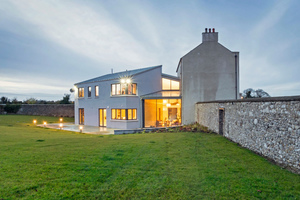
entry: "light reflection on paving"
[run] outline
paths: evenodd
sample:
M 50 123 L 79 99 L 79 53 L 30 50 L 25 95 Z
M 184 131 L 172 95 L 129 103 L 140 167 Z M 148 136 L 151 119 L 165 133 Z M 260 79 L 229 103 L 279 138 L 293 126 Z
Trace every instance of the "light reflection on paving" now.
M 63 127 L 61 129 L 60 127 L 60 123 L 52 123 L 54 124 L 49 124 L 45 125 L 41 124 L 37 125 L 37 126 L 41 127 L 57 129 L 65 130 L 70 131 L 76 132 L 80 132 L 80 131 L 79 127 L 82 126 L 83 128 L 81 133 L 92 134 L 109 135 L 114 134 L 114 130 L 116 129 L 111 129 L 104 127 L 99 127 L 83 125 L 75 125 L 74 123 L 62 123 Z

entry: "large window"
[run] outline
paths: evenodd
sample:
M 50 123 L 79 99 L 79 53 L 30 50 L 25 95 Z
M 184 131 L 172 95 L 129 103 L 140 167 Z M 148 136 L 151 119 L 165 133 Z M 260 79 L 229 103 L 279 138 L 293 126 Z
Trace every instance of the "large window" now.
M 177 90 L 181 89 L 179 87 L 179 81 L 169 80 L 171 79 L 162 78 L 162 90 Z
M 98 97 L 99 95 L 99 86 L 95 86 L 95 97 Z
M 91 93 L 91 87 L 89 85 L 88 90 L 88 97 L 92 97 L 91 96 L 92 91 Z
M 80 88 L 78 88 L 78 97 L 84 97 L 84 88 L 82 87 Z
M 120 83 L 116 84 L 112 84 L 111 87 L 111 94 L 112 96 L 119 95 L 136 95 L 137 85 L 138 84 L 132 83 L 125 83 L 119 84 Z
M 161 127 L 176 126 L 181 124 L 181 99 L 145 99 L 144 104 L 144 110 L 145 114 L 144 123 L 145 127 Z
M 111 109 L 111 119 L 126 120 L 136 120 L 137 118 L 137 109 Z

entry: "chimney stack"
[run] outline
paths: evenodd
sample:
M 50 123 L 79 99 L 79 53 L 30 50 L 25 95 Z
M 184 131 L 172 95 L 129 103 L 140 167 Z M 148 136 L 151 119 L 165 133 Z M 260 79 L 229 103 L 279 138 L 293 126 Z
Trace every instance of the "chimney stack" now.
M 111 74 L 113 74 L 113 68 L 111 68 Z
M 218 32 L 215 32 L 215 28 L 212 28 L 212 31 L 210 27 L 209 29 L 207 28 L 205 28 L 205 32 L 202 33 L 202 42 L 218 42 Z M 207 32 L 207 29 L 208 29 L 209 32 Z

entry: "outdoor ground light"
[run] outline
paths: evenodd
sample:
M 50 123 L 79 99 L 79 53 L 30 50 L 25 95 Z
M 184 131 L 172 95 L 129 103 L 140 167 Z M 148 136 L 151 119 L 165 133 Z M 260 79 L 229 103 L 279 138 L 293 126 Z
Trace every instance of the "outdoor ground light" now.
M 38 120 L 33 120 L 34 125 L 36 125 L 37 121 Z
M 80 133 L 82 133 L 83 128 L 84 127 L 80 126 L 79 125 Z
M 60 122 L 64 121 L 63 120 L 63 118 L 60 118 Z
M 61 122 L 59 125 L 60 129 L 64 128 L 63 127 L 63 124 Z
M 44 128 L 47 124 L 47 123 L 45 120 L 43 124 L 44 124 Z

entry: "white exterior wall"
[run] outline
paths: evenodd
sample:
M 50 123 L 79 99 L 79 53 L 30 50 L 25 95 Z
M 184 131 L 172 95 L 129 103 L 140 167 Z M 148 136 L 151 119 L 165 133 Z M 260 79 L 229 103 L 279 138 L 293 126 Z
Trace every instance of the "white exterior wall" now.
M 204 34 L 203 37 L 204 42 L 183 57 L 182 58 L 177 72 L 179 77 L 181 78 L 182 106 L 182 119 L 183 124 L 188 124 L 195 121 L 195 114 L 194 107 L 197 102 L 234 99 L 239 96 L 239 79 L 238 81 L 239 73 L 239 52 L 232 52 L 217 42 L 217 33 L 211 33 L 211 39 L 204 38 L 209 34 Z M 237 56 L 235 60 L 235 55 Z
M 142 128 L 142 108 L 141 101 L 139 96 L 154 92 L 161 90 L 162 86 L 161 79 L 162 79 L 161 75 L 162 71 L 161 67 L 157 67 L 148 71 L 138 74 L 132 77 L 132 82 L 137 84 L 137 96 L 130 95 L 126 96 L 111 96 L 111 84 L 120 83 L 118 79 L 111 80 L 98 82 L 79 84 L 78 83 L 77 88 L 84 87 L 84 98 L 78 98 L 78 89 L 76 89 L 75 94 L 75 124 L 79 124 L 79 108 L 84 108 L 84 113 L 85 119 L 84 125 L 99 126 L 99 109 L 101 108 L 106 109 L 107 113 L 107 128 L 127 129 Z M 111 109 L 137 109 L 137 120 L 111 120 Z M 97 84 L 99 87 L 99 97 L 95 97 L 95 87 Z M 88 86 L 92 86 L 92 93 L 91 97 L 88 97 Z

